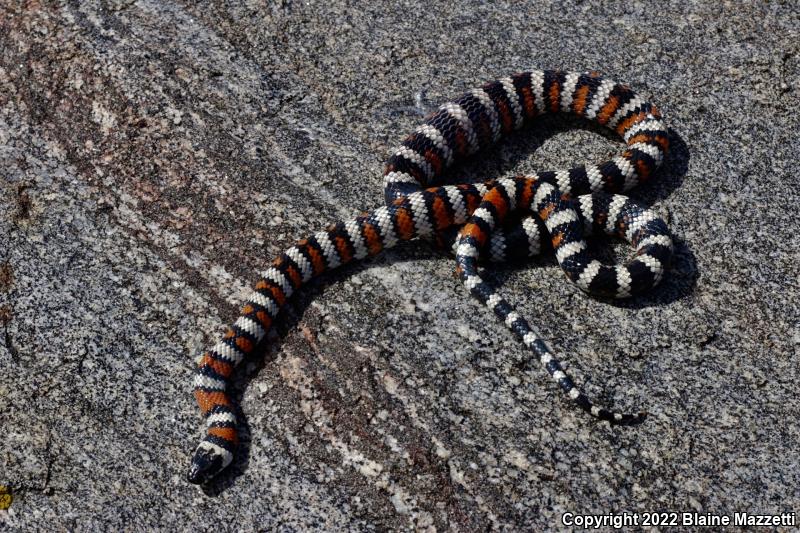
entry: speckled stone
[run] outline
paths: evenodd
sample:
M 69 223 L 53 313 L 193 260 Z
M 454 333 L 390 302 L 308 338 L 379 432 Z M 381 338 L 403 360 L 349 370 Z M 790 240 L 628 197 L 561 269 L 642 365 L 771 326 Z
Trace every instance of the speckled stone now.
M 18 530 L 273 530 L 540 530 L 559 526 L 562 512 L 689 511 L 708 513 L 800 511 L 800 403 L 796 400 L 800 366 L 799 249 L 800 18 L 794 2 L 533 2 L 529 4 L 371 1 L 356 9 L 341 2 L 206 2 L 137 0 L 29 2 L 0 5 L 0 450 L 0 484 L 12 488 L 13 504 L 0 514 L 0 526 Z M 638 300 L 616 304 L 588 299 L 566 283 L 552 258 L 496 268 L 490 277 L 540 329 L 593 398 L 622 409 L 647 408 L 652 414 L 641 426 L 616 428 L 594 421 L 566 402 L 540 368 L 525 366 L 523 348 L 455 280 L 451 258 L 415 243 L 318 281 L 294 299 L 263 357 L 250 362 L 237 383 L 245 422 L 243 451 L 229 474 L 204 492 L 184 480 L 190 454 L 202 433 L 190 390 L 194 359 L 232 319 L 255 274 L 285 247 L 331 222 L 379 205 L 384 156 L 435 106 L 484 81 L 526 68 L 598 69 L 629 84 L 661 106 L 673 132 L 671 157 L 652 185 L 633 194 L 668 218 L 679 245 L 673 272 L 661 288 Z M 618 141 L 560 121 L 548 121 L 527 130 L 458 172 L 476 181 L 604 158 L 620 148 Z

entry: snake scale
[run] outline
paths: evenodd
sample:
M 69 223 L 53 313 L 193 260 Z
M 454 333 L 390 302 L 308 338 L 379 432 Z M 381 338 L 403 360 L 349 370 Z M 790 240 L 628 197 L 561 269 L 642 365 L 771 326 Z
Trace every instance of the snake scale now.
M 228 391 L 232 372 L 263 339 L 289 297 L 312 278 L 350 262 L 373 256 L 404 241 L 424 237 L 455 249 L 458 275 L 469 291 L 512 330 L 574 403 L 595 417 L 615 423 L 632 423 L 641 420 L 646 413 L 622 414 L 595 406 L 566 373 L 557 358 L 521 315 L 481 277 L 477 265 L 482 254 L 495 261 L 538 254 L 544 247 L 551 247 L 567 278 L 582 290 L 594 296 L 617 298 L 631 297 L 660 283 L 674 247 L 666 224 L 650 211 L 617 194 L 646 181 L 662 162 L 669 147 L 668 133 L 657 108 L 635 94 L 631 88 L 602 77 L 597 72 L 577 73 L 552 70 L 519 73 L 481 86 L 438 108 L 390 156 L 384 174 L 386 205 L 350 220 L 339 222 L 285 250 L 260 277 L 235 323 L 227 328 L 223 338 L 202 356 L 194 377 L 194 395 L 205 419 L 206 435 L 194 453 L 187 479 L 194 483 L 207 483 L 232 462 L 238 441 L 233 402 Z M 536 117 L 548 113 L 570 113 L 606 127 L 623 139 L 627 148 L 618 156 L 599 164 L 492 181 L 486 183 L 431 187 L 448 167 L 489 146 Z M 636 253 L 625 265 L 607 266 L 590 256 L 584 236 L 602 232 L 629 240 Z

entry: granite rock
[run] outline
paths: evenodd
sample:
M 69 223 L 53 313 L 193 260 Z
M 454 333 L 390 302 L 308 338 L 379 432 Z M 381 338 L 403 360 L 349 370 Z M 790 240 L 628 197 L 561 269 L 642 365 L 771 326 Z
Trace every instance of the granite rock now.
M 800 367 L 798 117 L 800 96 L 800 17 L 794 2 L 532 2 L 528 3 L 440 2 L 206 2 L 137 0 L 41 2 L 30 0 L 0 5 L 0 480 L 15 497 L 0 523 L 14 530 L 282 529 L 347 530 L 540 530 L 559 526 L 562 513 L 676 511 L 711 513 L 796 511 L 800 509 L 800 408 L 795 391 Z M 571 70 L 595 69 L 628 83 L 660 105 L 671 128 L 673 152 L 652 185 L 632 194 L 667 217 L 679 245 L 673 271 L 662 287 L 632 302 L 612 304 L 587 298 L 566 284 L 552 258 L 494 268 L 490 277 L 542 331 L 592 397 L 623 409 L 647 408 L 652 415 L 636 428 L 598 424 L 570 406 L 540 369 L 524 370 L 522 347 L 465 292 L 453 275 L 453 260 L 420 242 L 323 278 L 295 298 L 265 351 L 236 378 L 246 438 L 231 472 L 203 491 L 185 481 L 188 458 L 202 432 L 190 385 L 195 358 L 232 319 L 255 274 L 285 247 L 328 223 L 380 205 L 384 156 L 433 108 L 470 87 L 520 69 L 558 67 Z M 552 120 L 532 127 L 459 171 L 466 179 L 479 180 L 604 158 L 620 148 L 617 140 Z

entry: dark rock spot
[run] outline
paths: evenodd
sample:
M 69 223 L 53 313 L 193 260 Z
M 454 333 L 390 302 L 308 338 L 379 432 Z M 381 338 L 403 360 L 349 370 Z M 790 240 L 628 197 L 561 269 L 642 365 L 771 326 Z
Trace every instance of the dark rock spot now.
M 17 208 L 14 216 L 14 220 L 19 221 L 30 219 L 30 213 L 32 205 L 31 199 L 28 190 L 29 186 L 25 184 L 22 184 L 17 187 Z
M 0 291 L 7 292 L 12 287 L 13 283 L 13 270 L 9 262 L 5 262 L 0 265 Z

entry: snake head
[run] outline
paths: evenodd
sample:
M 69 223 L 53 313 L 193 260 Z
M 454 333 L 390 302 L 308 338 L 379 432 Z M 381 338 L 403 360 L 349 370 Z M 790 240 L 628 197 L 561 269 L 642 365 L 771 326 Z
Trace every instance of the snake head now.
M 206 484 L 209 482 L 232 462 L 233 454 L 229 451 L 211 442 L 204 440 L 198 447 L 193 456 L 187 477 L 189 482 L 195 484 Z

